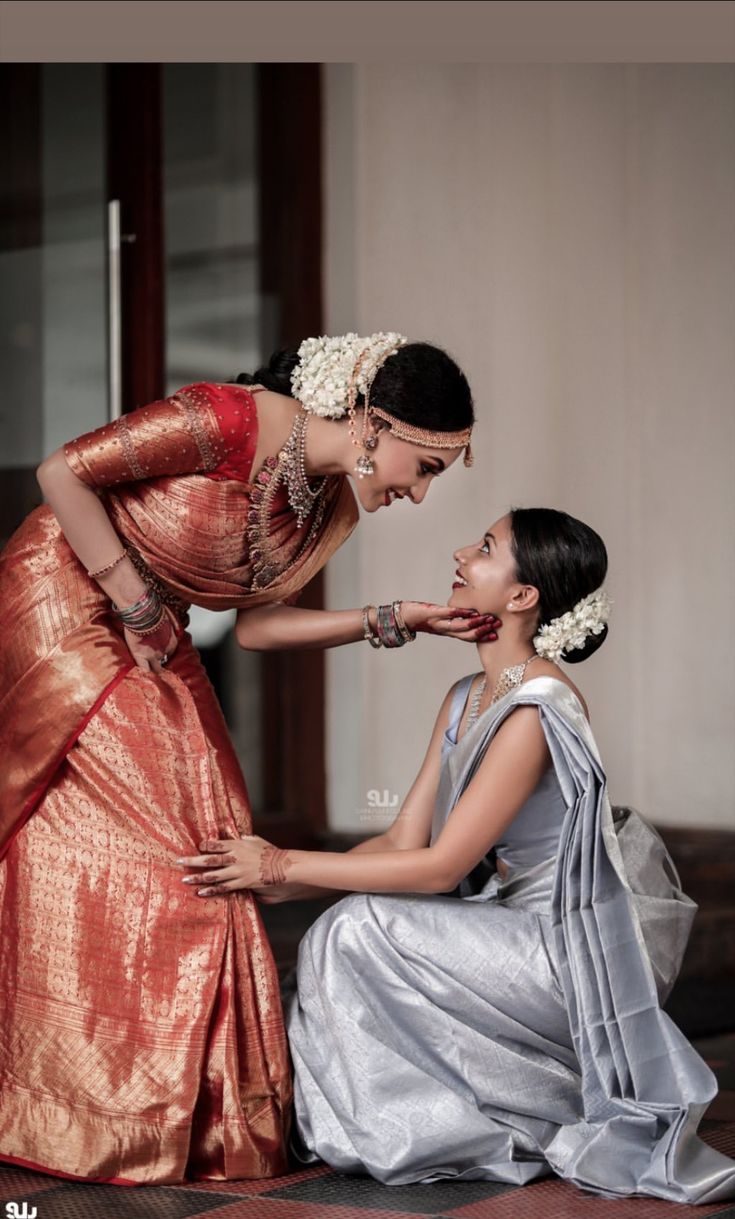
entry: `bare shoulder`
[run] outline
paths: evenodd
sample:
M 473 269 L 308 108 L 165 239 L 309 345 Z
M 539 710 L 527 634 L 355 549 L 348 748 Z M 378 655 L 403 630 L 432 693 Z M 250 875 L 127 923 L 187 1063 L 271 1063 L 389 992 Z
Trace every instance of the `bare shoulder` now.
M 252 470 L 260 470 L 262 463 L 266 458 L 276 456 L 291 432 L 295 415 L 298 408 L 295 400 L 284 394 L 265 389 L 260 389 L 254 397 L 256 405 L 258 424 L 258 440 Z M 247 389 L 259 388 L 247 386 Z
M 456 692 L 459 686 L 464 679 L 460 678 L 451 685 L 447 691 L 438 712 L 435 724 L 435 730 L 442 733 L 446 731 L 449 725 L 452 704 Z
M 552 677 L 562 682 L 569 687 L 579 700 L 583 708 L 586 717 L 589 721 L 589 710 L 581 691 L 560 666 L 544 658 L 540 658 L 527 668 L 523 684 L 541 676 Z
M 294 419 L 299 410 L 299 403 L 293 398 L 286 394 L 266 389 L 259 389 L 256 398 L 259 408 L 270 418 L 274 420 L 276 427 L 290 431 Z
M 269 409 L 285 411 L 291 414 L 295 413 L 297 405 L 296 401 L 288 395 L 261 387 L 256 384 L 243 386 L 250 391 L 258 390 L 256 396 L 259 403 Z

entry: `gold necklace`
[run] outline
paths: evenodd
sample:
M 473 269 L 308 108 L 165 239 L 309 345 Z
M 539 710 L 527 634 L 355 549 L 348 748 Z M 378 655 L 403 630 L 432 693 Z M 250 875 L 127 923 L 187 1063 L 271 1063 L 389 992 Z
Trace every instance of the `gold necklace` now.
M 304 457 L 304 436 L 308 414 L 303 410 L 297 414 L 289 437 L 277 455 L 265 459 L 253 485 L 246 529 L 248 555 L 252 565 L 251 591 L 257 591 L 266 587 L 307 552 L 320 528 L 332 494 L 329 488 L 335 486 L 335 480 L 327 476 L 320 477 L 316 490 L 312 490 L 306 476 Z M 313 517 L 309 530 L 296 555 L 291 556 L 285 563 L 276 559 L 270 533 L 273 506 L 279 487 L 285 484 L 288 503 L 296 516 L 298 528 L 302 526 L 313 508 Z
M 306 429 L 310 416 L 303 408 L 297 412 L 291 432 L 280 453 L 283 465 L 283 473 L 287 486 L 287 494 L 289 502 L 296 515 L 298 527 L 302 525 L 310 513 L 315 503 L 326 487 L 326 476 L 317 479 L 316 489 L 312 490 L 307 477 L 305 466 L 305 441 Z
M 502 670 L 494 687 L 489 706 L 500 700 L 507 693 L 522 683 L 527 666 L 539 656 L 535 653 L 525 661 Z M 487 678 L 484 674 L 482 679 L 473 698 L 466 726 L 465 731 L 475 722 L 479 715 L 479 707 L 487 685 Z

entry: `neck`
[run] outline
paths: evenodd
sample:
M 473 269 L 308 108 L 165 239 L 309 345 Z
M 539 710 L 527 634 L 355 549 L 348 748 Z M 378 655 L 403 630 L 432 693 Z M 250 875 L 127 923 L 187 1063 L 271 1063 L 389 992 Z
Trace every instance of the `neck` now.
M 478 655 L 487 680 L 487 692 L 492 691 L 504 669 L 522 663 L 536 654 L 532 643 L 526 639 L 520 624 L 506 614 L 497 642 L 484 642 L 477 645 Z
M 349 459 L 358 452 L 351 443 L 349 433 L 344 421 L 325 418 L 309 413 L 305 439 L 305 467 L 307 475 L 313 477 L 328 475 L 343 474 L 350 468 Z M 357 423 L 359 432 L 361 421 L 358 412 Z

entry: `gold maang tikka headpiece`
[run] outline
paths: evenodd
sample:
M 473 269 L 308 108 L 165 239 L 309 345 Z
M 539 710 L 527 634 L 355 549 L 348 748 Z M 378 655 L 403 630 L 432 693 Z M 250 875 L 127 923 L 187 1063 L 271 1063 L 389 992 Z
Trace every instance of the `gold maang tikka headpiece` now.
M 464 464 L 467 468 L 473 465 L 473 457 L 471 449 L 471 427 L 452 432 L 424 429 L 398 419 L 385 410 L 370 405 L 370 393 L 375 376 L 389 356 L 395 353 L 404 344 L 398 343 L 385 350 L 374 364 L 371 377 L 364 390 L 364 406 L 362 431 L 359 440 L 356 434 L 356 402 L 358 377 L 365 360 L 371 349 L 367 347 L 362 351 L 355 363 L 350 380 L 347 407 L 351 440 L 354 445 L 363 449 L 355 464 L 355 470 L 360 478 L 374 474 L 374 464 L 368 453 L 377 446 L 378 438 L 370 426 L 372 418 L 380 418 L 389 424 L 393 435 L 397 438 L 424 447 L 450 449 L 464 446 Z

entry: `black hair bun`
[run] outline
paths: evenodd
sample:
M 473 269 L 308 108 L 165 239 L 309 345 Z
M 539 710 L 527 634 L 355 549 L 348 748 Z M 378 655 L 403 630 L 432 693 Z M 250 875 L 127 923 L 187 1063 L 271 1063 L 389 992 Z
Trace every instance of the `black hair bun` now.
M 588 635 L 583 646 L 563 653 L 561 658 L 565 664 L 577 664 L 587 659 L 599 649 L 607 637 L 608 631 L 608 627 L 606 623 L 598 634 L 592 634 Z
M 265 388 L 289 396 L 293 396 L 290 376 L 298 363 L 298 351 L 290 349 L 283 349 L 274 353 L 267 364 L 251 374 L 247 373 L 240 373 L 235 379 L 235 383 L 249 385 L 261 385 Z

